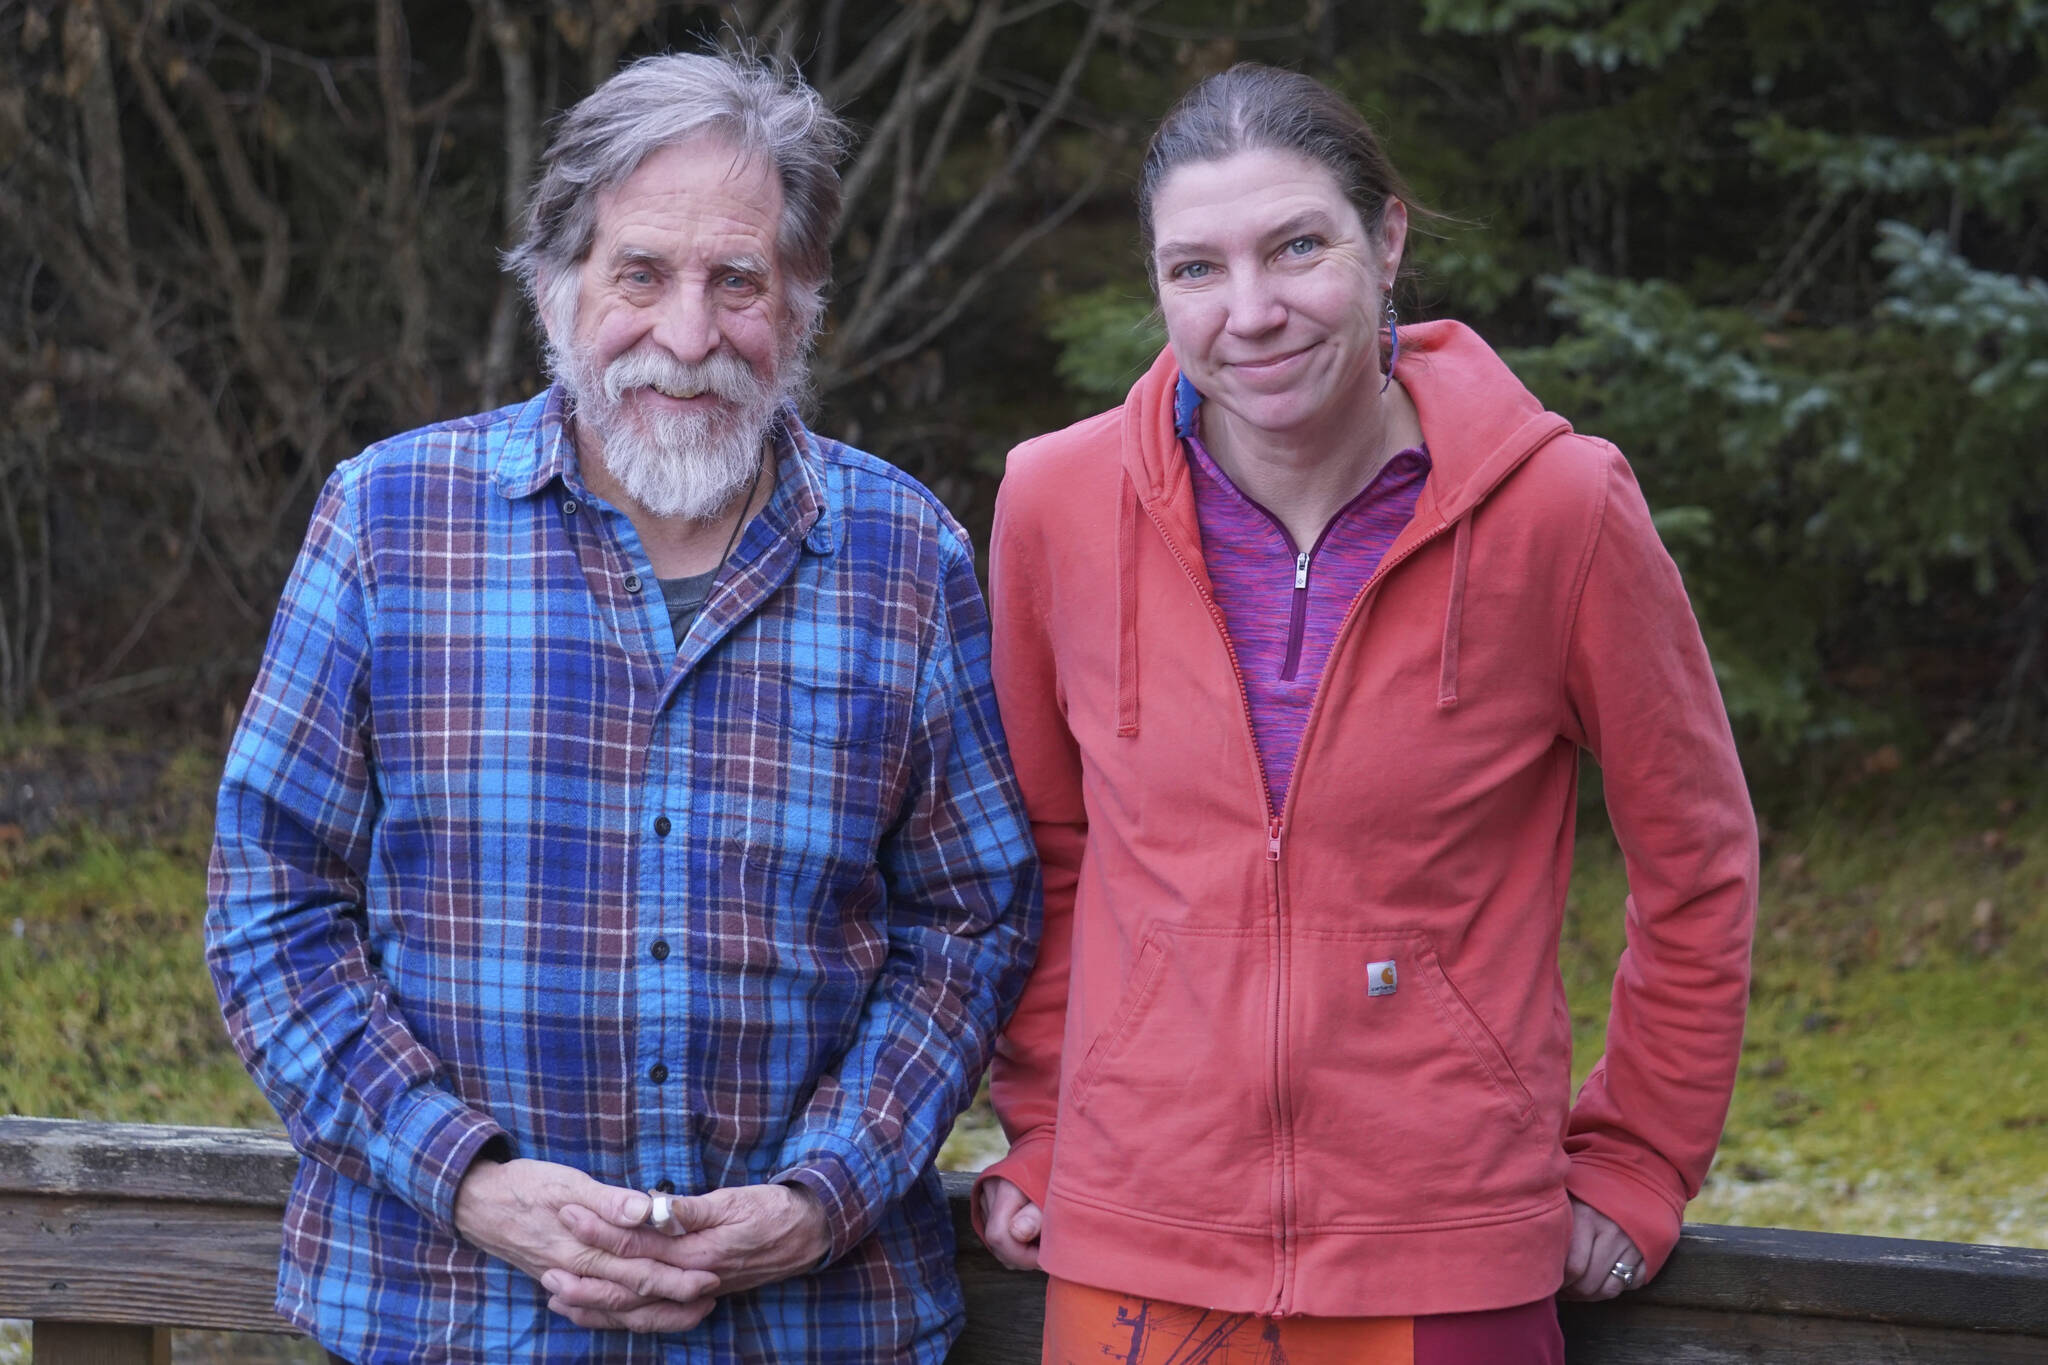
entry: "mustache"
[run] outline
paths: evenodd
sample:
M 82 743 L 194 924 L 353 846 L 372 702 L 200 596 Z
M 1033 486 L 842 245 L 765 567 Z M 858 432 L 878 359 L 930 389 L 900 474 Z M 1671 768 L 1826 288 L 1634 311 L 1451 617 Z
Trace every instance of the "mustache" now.
M 715 351 L 699 363 L 685 364 L 659 350 L 646 349 L 629 352 L 608 365 L 601 379 L 607 400 L 616 404 L 630 388 L 653 387 L 675 393 L 709 393 L 729 402 L 742 403 L 760 392 L 764 384 L 742 360 L 726 350 Z

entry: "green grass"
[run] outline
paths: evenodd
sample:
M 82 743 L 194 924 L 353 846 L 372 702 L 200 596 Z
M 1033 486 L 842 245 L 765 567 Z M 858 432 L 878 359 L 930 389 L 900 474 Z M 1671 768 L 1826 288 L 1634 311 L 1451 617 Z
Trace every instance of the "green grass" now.
M 205 794 L 218 769 L 202 755 L 187 752 L 164 767 L 148 797 L 161 816 L 155 827 L 114 837 L 76 820 L 34 837 L 14 834 L 0 851 L 0 1112 L 68 1117 L 276 1128 L 277 1120 L 229 1048 L 202 957 L 205 863 L 210 837 Z
M 1750 1014 L 1741 1070 L 1723 1143 L 1707 1185 L 1686 1214 L 1690 1220 L 2048 1247 L 2048 815 L 1994 782 L 1958 794 L 1858 795 L 1777 835 L 1767 850 Z M 1582 1078 L 1602 1046 L 1606 990 L 1622 940 L 1620 905 L 1626 888 L 1619 857 L 1605 833 L 1582 841 L 1568 920 L 1565 968 L 1575 1027 L 1576 1074 Z
M 2048 799 L 2039 777 L 2025 773 L 2013 783 L 1985 777 L 1949 792 L 1873 787 L 1836 796 L 1826 811 L 1791 821 L 1768 839 L 1750 1027 L 1727 1133 L 1708 1185 L 1687 1215 L 1698 1220 L 2048 1247 Z M 150 820 L 59 823 L 30 836 L 0 825 L 0 1112 L 276 1128 L 276 1120 L 229 1050 L 202 961 L 201 933 L 212 760 L 193 751 L 163 766 L 147 796 Z M 1610 838 L 1600 829 L 1581 838 L 1562 963 L 1572 1005 L 1579 1077 L 1600 1053 L 1608 984 L 1622 943 L 1623 872 Z M 1003 1147 L 984 1100 L 964 1117 L 941 1157 L 954 1168 L 980 1167 Z

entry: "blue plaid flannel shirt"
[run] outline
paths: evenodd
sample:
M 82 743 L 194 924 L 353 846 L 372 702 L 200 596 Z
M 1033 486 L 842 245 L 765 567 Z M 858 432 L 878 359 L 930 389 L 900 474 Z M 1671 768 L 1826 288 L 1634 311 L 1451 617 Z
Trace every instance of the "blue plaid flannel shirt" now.
M 965 535 L 930 494 L 902 472 L 783 418 L 775 486 L 679 647 L 631 522 L 584 490 L 554 388 L 525 404 L 400 435 L 338 468 L 321 497 L 225 767 L 210 876 L 207 954 L 231 1037 L 304 1156 L 286 1213 L 278 1304 L 283 1315 L 350 1360 L 940 1360 L 963 1318 L 951 1226 L 932 1157 L 975 1085 L 1028 969 L 1037 931 L 1039 876 L 988 678 L 988 627 Z M 825 1205 L 832 1252 L 816 1272 L 727 1299 L 689 1334 L 592 1333 L 548 1312 L 539 1284 L 453 1234 L 454 1190 L 477 1152 L 499 1138 L 516 1154 L 565 1163 L 618 1186 L 703 1189 L 774 1180 L 804 1183 Z

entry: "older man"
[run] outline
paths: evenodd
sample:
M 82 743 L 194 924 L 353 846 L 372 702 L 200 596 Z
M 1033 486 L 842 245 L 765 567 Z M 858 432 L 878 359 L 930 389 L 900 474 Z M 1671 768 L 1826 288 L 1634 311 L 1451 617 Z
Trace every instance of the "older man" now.
M 596 1359 L 939 1360 L 960 1324 L 949 1222 L 932 1160 L 1020 986 L 1036 930 L 1037 871 L 989 691 L 985 614 L 963 533 L 927 491 L 887 464 L 806 431 L 793 410 L 827 272 L 842 128 L 802 84 L 741 60 L 673 55 L 630 66 L 564 116 L 511 263 L 532 290 L 557 383 L 528 403 L 396 436 L 337 469 L 321 497 L 225 769 L 210 884 L 208 955 L 232 1038 L 305 1154 L 285 1220 L 279 1310 L 348 1361 Z

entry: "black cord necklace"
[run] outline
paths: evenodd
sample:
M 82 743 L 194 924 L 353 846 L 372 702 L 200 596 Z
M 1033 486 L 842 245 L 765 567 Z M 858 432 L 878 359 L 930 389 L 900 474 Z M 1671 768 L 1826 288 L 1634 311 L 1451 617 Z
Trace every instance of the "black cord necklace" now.
M 748 512 L 759 485 L 762 470 L 768 461 L 765 453 L 750 482 L 742 499 L 726 543 L 712 572 L 716 573 L 724 567 L 736 543 L 741 528 L 747 519 Z

